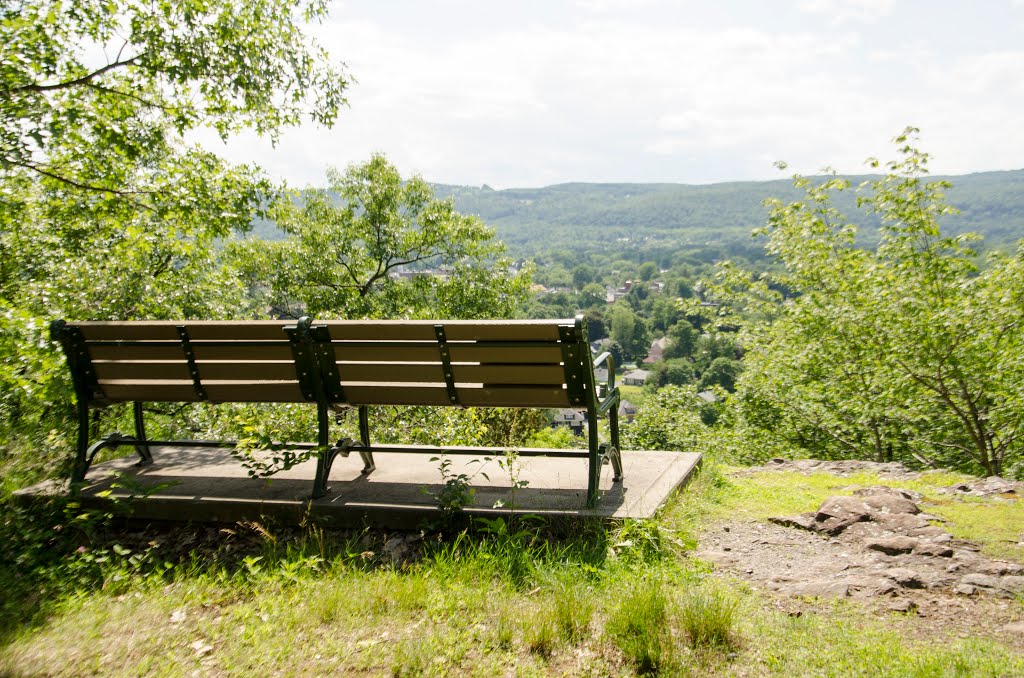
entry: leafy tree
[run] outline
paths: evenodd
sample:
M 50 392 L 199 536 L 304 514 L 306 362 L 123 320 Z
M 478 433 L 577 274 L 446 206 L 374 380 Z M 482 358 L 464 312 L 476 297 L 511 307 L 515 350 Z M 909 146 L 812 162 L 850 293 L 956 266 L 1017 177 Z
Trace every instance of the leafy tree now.
M 707 403 L 697 395 L 696 389 L 692 386 L 669 385 L 659 390 L 644 402 L 632 424 L 624 428 L 623 435 L 625 449 L 677 450 L 682 451 L 693 449 L 708 429 L 700 413 Z
M 604 306 L 606 300 L 606 293 L 604 288 L 598 283 L 588 283 L 582 289 L 579 296 L 580 306 L 587 309 Z
M 587 328 L 587 336 L 590 341 L 595 341 L 603 339 L 607 337 L 607 330 L 604 317 L 600 312 L 592 309 L 587 311 L 584 315 Z
M 210 126 L 225 137 L 245 127 L 275 139 L 282 128 L 306 118 L 330 125 L 345 102 L 346 76 L 307 35 L 301 24 L 325 17 L 324 2 L 185 0 L 173 2 L 23 0 L 0 7 L 0 37 L 4 45 L 0 68 L 0 303 L 5 308 L 0 340 L 7 348 L 0 364 L 0 435 L 15 448 L 20 444 L 60 451 L 65 441 L 51 438 L 49 430 L 62 431 L 71 400 L 65 372 L 44 333 L 50 318 L 225 317 L 249 313 L 240 281 L 219 257 L 217 240 L 247 227 L 273 188 L 254 167 L 235 167 L 189 141 L 190 131 Z
M 29 0 L 0 8 L 0 33 L 5 45 L 0 75 L 0 296 L 40 314 L 97 318 L 215 316 L 240 312 L 239 287 L 217 263 L 215 240 L 246 228 L 272 188 L 254 167 L 233 167 L 187 140 L 188 131 L 211 126 L 224 137 L 244 127 L 276 138 L 282 128 L 307 118 L 331 125 L 344 101 L 345 75 L 303 31 L 300 23 L 322 19 L 326 4 L 262 0 L 240 4 L 223 0 L 144 3 L 121 0 L 66 3 L 49 0 Z
M 643 322 L 627 305 L 617 303 L 609 309 L 607 316 L 610 327 L 609 333 L 613 341 L 621 345 L 626 355 L 632 357 L 645 355 L 648 348 L 649 335 Z
M 641 280 L 645 282 L 648 282 L 653 279 L 658 272 L 658 267 L 655 262 L 647 261 L 639 266 L 637 273 Z
M 698 385 L 699 390 L 704 390 L 716 385 L 729 392 L 735 392 L 735 382 L 742 369 L 742 364 L 737 360 L 723 356 L 714 359 L 705 371 L 701 375 Z
M 717 358 L 724 357 L 732 359 L 739 359 L 741 354 L 736 335 L 721 332 L 703 334 L 699 336 L 693 349 L 694 360 L 698 370 L 702 372 L 707 369 Z M 680 339 L 686 334 L 685 326 L 680 332 Z
M 678 321 L 681 315 L 678 305 L 675 300 L 663 295 L 656 295 L 651 298 L 648 313 L 652 330 L 664 333 Z
M 870 251 L 854 245 L 856 228 L 831 205 L 831 193 L 847 190 L 847 182 L 833 177 L 818 186 L 799 176 L 794 183 L 805 192 L 805 199 L 791 203 L 773 202 L 768 226 L 769 250 L 785 268 L 777 278 L 796 295 L 786 302 L 776 293 L 774 310 L 762 304 L 758 310 L 768 321 L 750 330 L 740 390 L 748 415 L 808 449 L 857 456 L 871 450 L 879 460 L 903 453 L 996 475 L 1021 454 L 1021 435 L 1024 424 L 1024 344 L 1020 328 L 1024 323 L 1024 247 L 1013 256 L 992 257 L 984 271 L 977 270 L 969 236 L 949 237 L 940 233 L 939 218 L 953 212 L 945 201 L 946 181 L 925 181 L 928 157 L 913 146 L 914 129 L 909 129 L 897 139 L 901 158 L 888 164 L 889 174 L 866 185 L 858 203 L 882 223 L 878 247 Z M 763 280 L 757 293 L 764 302 L 773 297 Z
M 581 291 L 586 285 L 595 281 L 595 272 L 592 266 L 584 264 L 580 264 L 573 269 L 572 274 L 572 280 L 574 288 Z
M 653 368 L 653 373 L 647 382 L 657 388 L 669 385 L 683 386 L 694 382 L 694 372 L 693 363 L 687 359 L 670 359 L 657 362 Z
M 395 167 L 378 154 L 367 162 L 349 167 L 344 173 L 332 170 L 328 173 L 330 189 L 308 189 L 299 196 L 277 202 L 271 213 L 289 238 L 273 243 L 250 241 L 235 244 L 231 251 L 243 262 L 254 291 L 262 291 L 274 313 L 292 316 L 307 314 L 317 317 L 405 317 L 419 315 L 454 317 L 499 317 L 511 315 L 523 299 L 529 283 L 529 272 L 515 273 L 507 260 L 494 261 L 504 248 L 478 218 L 457 213 L 449 200 L 436 199 L 429 185 L 418 176 L 404 181 Z
M 665 349 L 663 354 L 665 358 L 682 358 L 692 356 L 698 340 L 698 333 L 694 327 L 686 320 L 680 320 L 672 325 L 667 334 L 670 339 L 670 343 Z

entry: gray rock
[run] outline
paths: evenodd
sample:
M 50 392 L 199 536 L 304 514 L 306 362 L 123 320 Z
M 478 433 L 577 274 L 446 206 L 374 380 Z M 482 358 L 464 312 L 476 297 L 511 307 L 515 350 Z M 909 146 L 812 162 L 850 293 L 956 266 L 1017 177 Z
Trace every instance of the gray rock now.
M 846 597 L 850 595 L 849 585 L 843 581 L 817 580 L 790 585 L 780 590 L 791 596 L 800 596 L 824 598 L 833 598 Z
M 881 552 L 887 555 L 899 555 L 912 552 L 921 542 L 917 539 L 911 537 L 901 536 L 894 536 L 896 537 L 868 539 L 865 543 L 865 547 L 869 549 Z
M 875 522 L 861 522 L 848 526 L 838 537 L 846 542 L 861 542 L 871 538 L 877 538 L 893 536 L 895 533 L 887 529 L 880 524 Z
M 863 503 L 871 509 L 872 514 L 916 514 L 921 511 L 915 502 L 900 496 L 883 494 L 863 497 Z
M 913 548 L 913 553 L 916 555 L 932 557 L 941 557 L 948 558 L 953 556 L 955 550 L 943 544 L 923 542 Z
M 979 573 L 970 573 L 961 578 L 961 583 L 984 588 L 998 588 L 1000 585 L 1000 578 L 995 576 Z
M 854 490 L 853 494 L 857 496 L 892 496 L 914 501 L 919 501 L 923 498 L 921 494 L 917 492 L 888 486 L 871 486 L 861 488 Z
M 930 526 L 922 528 L 907 530 L 906 536 L 917 537 L 933 543 L 946 543 L 952 541 L 952 536 L 940 527 Z
M 786 527 L 792 527 L 812 531 L 817 531 L 818 525 L 813 514 L 808 513 L 790 516 L 776 517 L 769 517 L 768 520 L 773 523 Z
M 954 588 L 954 592 L 964 595 L 970 596 L 978 593 L 982 590 L 974 585 L 961 583 Z
M 884 575 L 893 581 L 898 585 L 904 588 L 918 589 L 925 588 L 925 583 L 920 574 L 912 569 L 906 568 L 891 568 L 884 571 Z
M 1006 575 L 1001 578 L 1001 585 L 1003 589 L 1011 592 L 1024 594 L 1024 576 L 1016 575 Z
M 1003 627 L 1003 631 L 1010 633 L 1018 634 L 1024 636 L 1024 622 L 1015 622 L 1006 625 Z
M 886 609 L 893 612 L 906 613 L 916 612 L 918 609 L 918 605 L 914 602 L 905 598 L 900 598 L 888 604 Z
M 818 509 L 814 517 L 818 525 L 816 529 L 834 536 L 840 534 L 848 527 L 856 523 L 870 519 L 871 510 L 859 499 L 854 497 L 836 496 L 825 500 Z
M 895 532 L 906 533 L 911 530 L 933 529 L 937 529 L 941 532 L 941 528 L 933 528 L 926 519 L 908 512 L 901 513 L 888 513 L 872 514 L 871 520 L 877 523 L 889 531 Z
M 1024 591 L 1024 577 L 1014 576 L 1006 576 L 1000 577 L 979 573 L 971 573 L 962 578 L 955 591 L 967 595 L 972 595 L 978 593 L 985 593 L 1005 598 L 1013 598 Z
M 1024 575 L 1024 566 L 1015 563 L 1004 561 L 993 560 L 979 562 L 973 569 L 983 573 L 999 576 L 1014 575 Z

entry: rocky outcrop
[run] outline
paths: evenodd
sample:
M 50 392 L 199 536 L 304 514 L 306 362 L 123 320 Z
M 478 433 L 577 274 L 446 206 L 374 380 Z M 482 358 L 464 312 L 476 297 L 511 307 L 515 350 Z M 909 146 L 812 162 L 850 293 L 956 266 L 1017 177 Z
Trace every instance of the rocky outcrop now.
M 988 595 L 1009 598 L 1024 594 L 1024 565 L 989 559 L 979 555 L 977 546 L 957 539 L 936 523 L 944 522 L 939 518 L 922 512 L 918 503 L 922 497 L 916 493 L 886 486 L 860 488 L 851 496 L 836 496 L 826 499 L 815 512 L 768 519 L 777 525 L 811 531 L 875 554 L 876 560 L 853 567 L 846 565 L 826 579 L 799 580 L 787 577 L 777 578 L 770 583 L 773 588 L 789 595 L 827 597 L 864 596 L 899 596 L 908 590 L 942 588 L 964 595 Z

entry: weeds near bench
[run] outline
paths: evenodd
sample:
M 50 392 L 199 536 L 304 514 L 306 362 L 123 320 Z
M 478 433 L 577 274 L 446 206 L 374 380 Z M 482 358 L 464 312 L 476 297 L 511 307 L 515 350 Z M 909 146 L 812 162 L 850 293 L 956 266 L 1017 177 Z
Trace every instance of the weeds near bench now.
M 475 489 L 471 485 L 473 479 L 478 475 L 488 478 L 487 474 L 483 472 L 484 467 L 492 458 L 472 459 L 469 464 L 478 463 L 482 465 L 473 473 L 455 472 L 452 468 L 453 460 L 443 455 L 438 457 L 432 457 L 430 461 L 439 462 L 438 467 L 443 483 L 441 489 L 433 493 L 427 488 L 423 488 L 423 492 L 433 497 L 442 513 L 442 524 L 451 525 L 457 515 L 461 513 L 463 508 L 472 504 L 476 493 Z

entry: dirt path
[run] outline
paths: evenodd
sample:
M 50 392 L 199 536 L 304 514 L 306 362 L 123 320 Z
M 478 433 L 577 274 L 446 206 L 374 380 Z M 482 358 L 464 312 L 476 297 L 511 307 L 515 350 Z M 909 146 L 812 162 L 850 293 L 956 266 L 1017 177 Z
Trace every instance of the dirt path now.
M 977 545 L 953 538 L 934 522 L 936 517 L 920 512 L 915 494 L 883 486 L 858 490 L 858 496 L 828 498 L 815 513 L 772 518 L 777 522 L 733 521 L 713 525 L 701 538 L 698 556 L 713 563 L 717 572 L 745 580 L 756 589 L 769 592 L 780 608 L 796 616 L 838 598 L 848 598 L 869 608 L 915 637 L 991 637 L 1024 652 L 1024 565 L 981 556 Z M 809 468 L 804 472 L 822 472 L 821 468 Z

